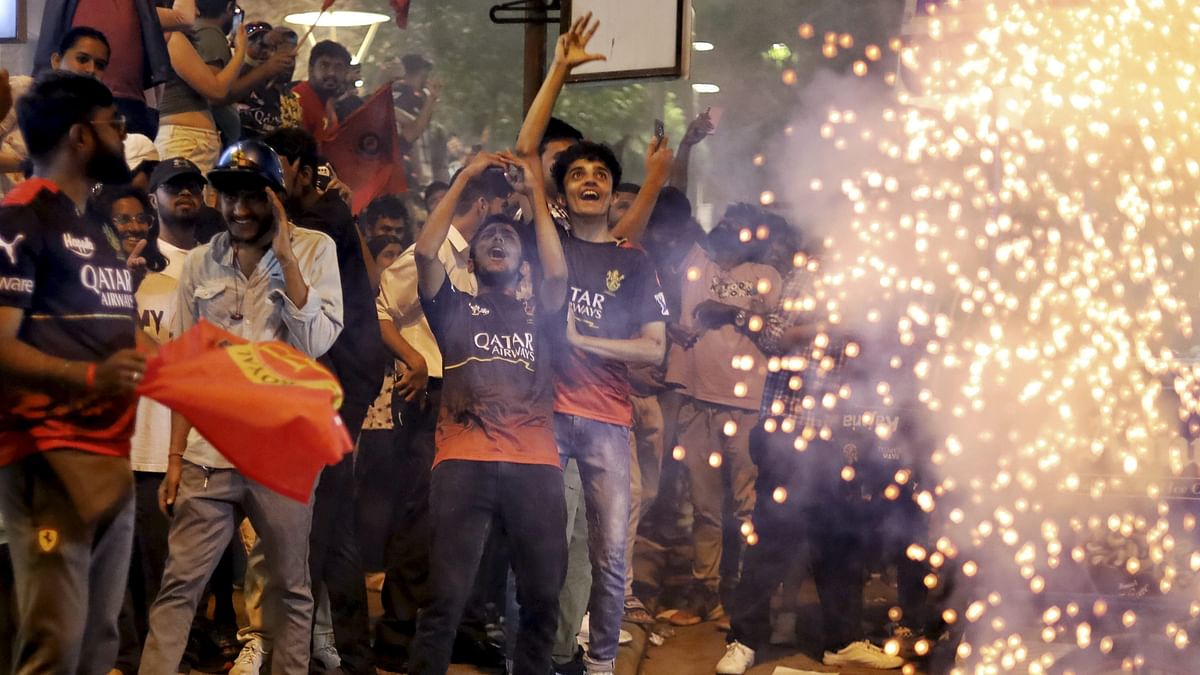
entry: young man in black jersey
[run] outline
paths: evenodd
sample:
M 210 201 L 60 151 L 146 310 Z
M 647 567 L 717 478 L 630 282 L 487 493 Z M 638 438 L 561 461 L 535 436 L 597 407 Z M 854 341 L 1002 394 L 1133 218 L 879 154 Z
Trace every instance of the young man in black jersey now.
M 117 115 L 110 90 L 94 78 L 72 74 L 53 74 L 38 82 L 17 104 L 19 124 L 34 164 L 33 177 L 8 193 L 0 210 L 0 382 L 0 511 L 8 534 L 19 604 L 14 669 L 16 673 L 105 673 L 113 666 L 118 648 L 117 617 L 125 589 L 133 532 L 133 479 L 128 457 L 136 407 L 133 392 L 145 369 L 145 357 L 135 349 L 139 329 L 135 309 L 134 278 L 98 225 L 79 216 L 95 183 L 128 181 L 129 173 L 123 158 L 124 120 Z
M 409 672 L 418 675 L 443 675 L 448 669 L 455 633 L 493 524 L 506 534 L 521 607 L 512 672 L 516 675 L 545 675 L 550 670 L 559 592 L 566 568 L 565 515 L 562 474 L 555 442 L 550 341 L 563 321 L 560 312 L 567 292 L 567 267 L 546 201 L 536 158 L 480 153 L 461 173 L 430 218 L 415 245 L 420 300 L 443 357 L 444 382 L 436 433 L 436 450 L 430 496 L 433 535 L 431 555 L 432 601 L 421 611 Z M 438 255 L 451 229 L 452 216 L 467 184 L 493 166 L 520 166 L 535 209 L 536 250 L 540 269 L 533 299 L 517 300 L 521 276 L 530 276 L 532 252 L 522 240 L 517 224 L 501 214 L 487 219 L 470 240 L 470 267 L 478 282 L 478 294 L 470 295 L 454 288 Z

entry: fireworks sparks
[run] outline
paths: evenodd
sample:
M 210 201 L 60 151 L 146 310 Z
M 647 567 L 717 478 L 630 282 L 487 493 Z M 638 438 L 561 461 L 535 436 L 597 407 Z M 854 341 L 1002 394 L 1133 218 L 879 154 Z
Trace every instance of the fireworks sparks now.
M 1200 110 L 1196 56 L 1200 51 L 1200 6 L 1186 0 L 1014 1 L 952 6 L 923 19 L 929 36 L 887 44 L 902 65 L 892 103 L 873 110 L 853 105 L 829 108 L 815 131 L 841 170 L 806 173 L 797 182 L 807 193 L 834 198 L 818 287 L 808 303 L 830 328 L 864 336 L 864 354 L 888 366 L 855 394 L 812 401 L 812 408 L 836 409 L 842 398 L 861 405 L 918 404 L 930 413 L 921 420 L 940 438 L 922 475 L 897 475 L 884 494 L 892 500 L 915 478 L 914 500 L 933 520 L 937 546 L 914 542 L 906 554 L 933 566 L 925 585 L 936 589 L 948 572 L 966 581 L 943 621 L 970 624 L 956 652 L 959 672 L 1049 671 L 1057 659 L 1025 641 L 1065 643 L 1100 660 L 1114 651 L 1120 632 L 1156 633 L 1177 651 L 1187 649 L 1200 607 L 1193 578 L 1200 570 L 1194 518 L 1173 499 L 1196 473 L 1189 443 L 1200 435 L 1200 359 L 1193 332 L 1195 236 L 1200 214 Z M 803 24 L 798 36 L 818 40 L 824 57 L 852 54 L 850 71 L 863 78 L 885 57 L 883 49 Z M 1130 605 L 1131 596 L 1159 599 L 1152 613 Z M 1144 657 L 1122 655 L 1119 668 L 1141 667 Z M 856 468 L 847 464 L 841 478 L 852 481 Z M 821 335 L 813 348 L 820 353 L 830 340 Z

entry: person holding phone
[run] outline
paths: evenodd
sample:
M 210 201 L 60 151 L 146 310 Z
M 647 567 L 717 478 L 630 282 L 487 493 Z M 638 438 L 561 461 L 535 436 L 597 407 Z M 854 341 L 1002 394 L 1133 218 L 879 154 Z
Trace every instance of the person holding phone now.
M 212 167 L 223 145 L 237 140 L 241 131 L 237 111 L 231 107 L 233 86 L 238 78 L 247 51 L 247 41 L 244 29 L 238 29 L 234 36 L 234 47 L 231 52 L 227 36 L 232 31 L 237 5 L 231 0 L 197 0 L 198 14 L 192 34 L 171 33 L 167 45 L 174 76 L 166 84 L 158 103 L 160 122 L 155 144 L 161 157 L 184 157 L 206 171 Z
M 245 513 L 258 534 L 268 568 L 265 617 L 266 639 L 260 649 L 243 650 L 233 673 L 257 673 L 267 651 L 273 652 L 272 673 L 308 673 L 313 606 L 308 569 L 311 504 L 300 504 L 245 477 L 181 416 L 173 413 L 167 474 L 160 491 L 160 506 L 172 516 L 168 559 L 159 594 L 150 612 L 150 631 L 139 672 L 153 675 L 175 672 L 187 642 L 187 635 L 205 583 L 235 531 L 238 513 Z M 295 226 L 288 219 L 279 195 L 285 192 L 283 168 L 275 152 L 259 141 L 242 141 L 226 149 L 207 179 L 217 194 L 228 229 L 188 253 L 178 279 L 178 307 L 172 333 L 180 335 L 202 318 L 250 342 L 280 340 L 315 358 L 326 353 L 343 330 L 342 292 L 334 240 L 322 233 Z

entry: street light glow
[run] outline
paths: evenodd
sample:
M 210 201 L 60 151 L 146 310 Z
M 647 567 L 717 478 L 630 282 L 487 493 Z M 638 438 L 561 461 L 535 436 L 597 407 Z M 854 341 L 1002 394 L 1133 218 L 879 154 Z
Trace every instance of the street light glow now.
M 317 12 L 309 12 L 290 14 L 285 17 L 285 22 L 306 26 L 316 25 L 320 27 L 352 27 L 367 26 L 388 21 L 390 17 L 381 13 L 336 10 L 323 13 Z

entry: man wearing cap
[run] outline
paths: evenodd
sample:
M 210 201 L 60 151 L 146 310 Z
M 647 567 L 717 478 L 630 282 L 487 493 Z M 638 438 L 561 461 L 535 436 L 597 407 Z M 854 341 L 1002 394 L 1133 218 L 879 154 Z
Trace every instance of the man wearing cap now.
M 409 185 L 425 185 L 435 180 L 449 181 L 444 134 L 440 128 L 431 124 L 433 113 L 439 99 L 442 87 L 440 81 L 430 79 L 433 63 L 420 54 L 407 54 L 401 58 L 405 71 L 404 78 L 396 83 L 393 90 L 393 100 L 401 136 L 401 144 L 408 174 Z
M 250 341 L 282 340 L 314 358 L 325 354 L 342 330 L 342 297 L 334 242 L 326 235 L 290 224 L 278 195 L 284 191 L 283 171 L 276 153 L 260 142 L 247 140 L 227 148 L 207 178 L 216 191 L 228 229 L 186 255 L 178 282 L 178 309 L 172 331 L 179 335 L 201 318 Z M 311 506 L 288 499 L 241 475 L 226 458 L 194 430 L 182 416 L 173 414 L 167 476 L 160 490 L 160 506 L 173 516 L 169 541 L 170 552 L 158 597 L 151 610 L 150 631 L 139 672 L 154 675 L 176 672 L 203 587 L 236 529 L 236 514 L 245 513 L 259 535 L 268 567 L 264 629 L 273 648 L 272 673 L 307 674 L 313 605 L 308 569 Z M 258 652 L 255 664 L 239 664 L 255 673 L 263 655 Z

